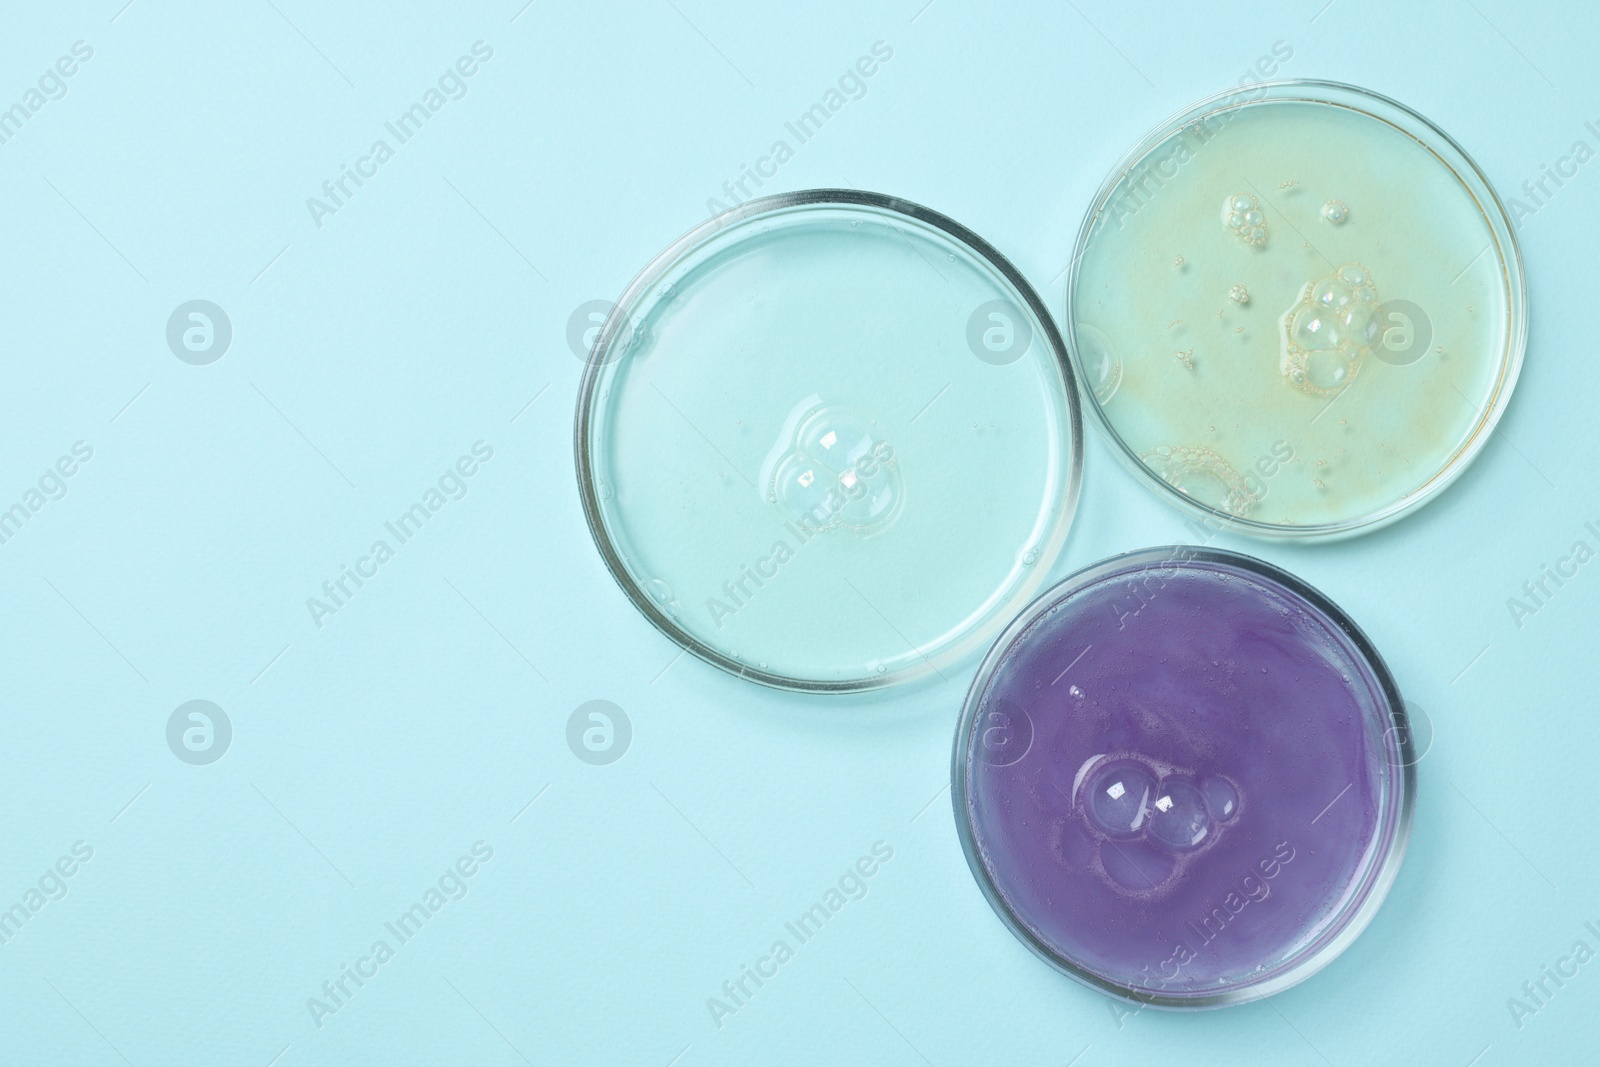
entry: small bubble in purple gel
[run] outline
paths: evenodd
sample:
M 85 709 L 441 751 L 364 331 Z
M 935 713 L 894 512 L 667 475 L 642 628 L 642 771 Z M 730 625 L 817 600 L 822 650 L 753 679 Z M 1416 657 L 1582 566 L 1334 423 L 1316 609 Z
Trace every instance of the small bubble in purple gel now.
M 1237 790 L 1229 780 L 1221 776 L 1212 776 L 1203 780 L 1201 786 L 1205 800 L 1206 809 L 1214 820 L 1221 821 L 1230 819 L 1238 813 L 1239 797 Z
M 1177 860 L 1171 853 L 1164 852 L 1145 840 L 1106 842 L 1101 846 L 1101 861 L 1106 873 L 1117 886 L 1131 894 L 1156 893 L 1164 887 L 1173 874 Z
M 1211 822 L 1201 790 L 1192 780 L 1178 776 L 1171 776 L 1161 781 L 1152 802 L 1149 835 L 1152 839 L 1176 851 L 1188 851 L 1199 847 L 1211 832 Z
M 1129 758 L 1111 761 L 1092 771 L 1086 783 L 1083 801 L 1088 818 L 1092 825 L 1111 838 L 1133 838 L 1143 831 L 1151 812 L 1152 795 L 1157 783 L 1155 773 L 1145 765 Z

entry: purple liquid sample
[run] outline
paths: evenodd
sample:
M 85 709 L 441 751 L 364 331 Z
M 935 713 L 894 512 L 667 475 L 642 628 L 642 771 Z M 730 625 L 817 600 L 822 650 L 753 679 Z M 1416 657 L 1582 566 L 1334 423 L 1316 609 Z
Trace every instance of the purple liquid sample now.
M 1403 851 L 1411 779 L 1395 729 L 1387 670 L 1329 614 L 1243 557 L 1180 547 L 1120 557 L 1062 584 L 1001 640 L 969 700 L 967 733 L 958 741 L 970 856 L 997 909 L 1059 966 L 1112 992 L 1152 993 L 1169 1006 L 1205 1006 L 1246 988 L 1271 992 L 1306 976 L 1337 953 L 1371 916 Z

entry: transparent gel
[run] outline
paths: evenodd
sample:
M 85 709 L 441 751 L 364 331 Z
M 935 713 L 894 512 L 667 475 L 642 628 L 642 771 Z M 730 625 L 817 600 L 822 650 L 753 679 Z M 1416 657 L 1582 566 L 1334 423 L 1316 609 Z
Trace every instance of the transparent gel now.
M 1037 297 L 1009 264 L 976 236 L 934 212 L 875 194 L 819 190 L 755 201 L 707 223 L 664 252 L 632 285 L 598 337 L 579 400 L 577 437 L 580 484 L 591 529 L 611 571 L 647 617 L 682 646 L 721 668 L 766 684 L 809 692 L 869 689 L 936 673 L 982 646 L 1038 590 L 1063 541 L 1076 499 L 1081 456 L 1077 395 L 1062 340 Z M 983 348 L 984 330 L 1002 351 Z

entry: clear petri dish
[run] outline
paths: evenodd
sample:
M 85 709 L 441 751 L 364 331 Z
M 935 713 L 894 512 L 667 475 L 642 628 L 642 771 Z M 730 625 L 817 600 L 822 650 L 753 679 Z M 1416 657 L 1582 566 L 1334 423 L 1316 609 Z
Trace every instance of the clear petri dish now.
M 865 690 L 930 675 L 982 647 L 1040 587 L 1063 542 L 1075 507 L 1081 472 L 1081 422 L 1066 348 L 1045 307 L 1018 271 L 977 235 L 942 215 L 900 199 L 848 190 L 817 190 L 753 200 L 703 223 L 664 251 L 632 282 L 598 332 L 586 363 L 576 414 L 575 451 L 584 511 L 602 558 L 633 603 L 661 631 L 698 657 L 745 678 L 786 689 L 822 692 Z
M 1370 922 L 1397 874 L 1409 837 L 1415 794 L 1415 752 L 1403 703 L 1385 663 L 1354 623 L 1324 596 L 1277 568 L 1239 554 L 1178 545 L 1124 554 L 1092 565 L 1051 588 L 1007 628 L 987 655 L 971 688 L 955 739 L 952 784 L 956 823 L 971 870 L 995 910 L 1016 936 L 1059 970 L 1107 994 L 1163 1008 L 1209 1008 L 1267 996 L 1303 980 L 1341 953 Z
M 1448 135 L 1400 103 L 1353 86 L 1299 80 L 1211 96 L 1157 127 L 1118 164 L 1094 200 L 1080 233 L 1068 287 L 1066 331 L 1090 407 L 1122 460 L 1167 500 L 1218 525 L 1263 537 L 1330 538 L 1376 528 L 1437 495 L 1480 451 L 1507 404 L 1523 360 L 1527 323 L 1523 265 L 1507 214 L 1483 173 Z

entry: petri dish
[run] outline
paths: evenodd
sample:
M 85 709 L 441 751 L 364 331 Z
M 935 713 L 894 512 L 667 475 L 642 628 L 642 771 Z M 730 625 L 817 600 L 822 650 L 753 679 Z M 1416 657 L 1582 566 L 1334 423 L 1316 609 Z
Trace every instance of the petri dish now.
M 576 411 L 575 444 L 580 494 L 600 555 L 632 602 L 657 628 L 699 658 L 752 681 L 795 691 L 864 691 L 929 675 L 980 649 L 1038 589 L 1062 545 L 1076 504 L 1081 472 L 1081 421 L 1065 345 L 1047 310 L 1019 272 L 980 237 L 944 216 L 904 200 L 852 190 L 815 190 L 753 200 L 706 221 L 665 250 L 636 277 L 600 327 L 587 358 Z
M 1076 573 L 1041 596 L 997 639 L 973 683 L 955 739 L 952 786 L 957 826 L 972 872 L 994 909 L 1016 936 L 1059 970 L 1107 994 L 1174 1009 L 1215 1007 L 1272 994 L 1303 980 L 1337 956 L 1370 921 L 1396 876 L 1409 836 L 1415 796 L 1415 748 L 1395 681 L 1366 637 L 1333 603 L 1287 573 L 1245 555 L 1176 545 L 1115 556 Z
M 1378 527 L 1437 495 L 1481 450 L 1509 400 L 1524 354 L 1527 324 L 1523 270 L 1512 226 L 1488 179 L 1458 145 L 1429 121 L 1393 100 L 1344 84 L 1302 81 L 1274 83 L 1210 97 L 1160 125 L 1119 163 L 1096 196 L 1080 232 L 1068 292 L 1066 331 L 1090 407 L 1121 458 L 1165 499 L 1215 524 L 1263 537 L 1332 538 Z

